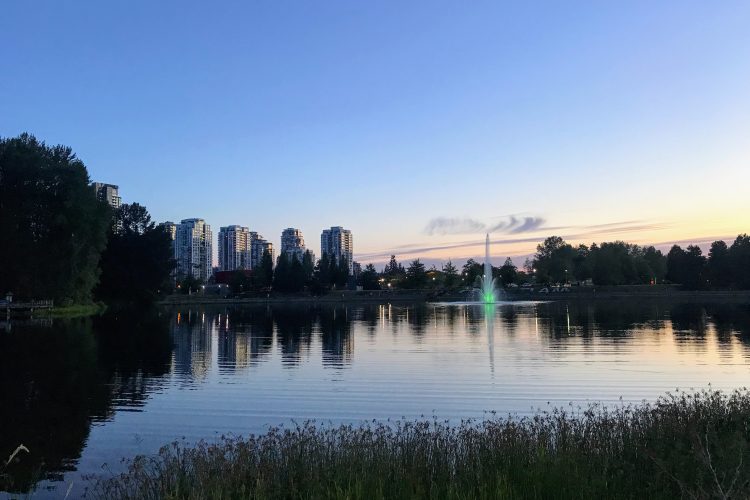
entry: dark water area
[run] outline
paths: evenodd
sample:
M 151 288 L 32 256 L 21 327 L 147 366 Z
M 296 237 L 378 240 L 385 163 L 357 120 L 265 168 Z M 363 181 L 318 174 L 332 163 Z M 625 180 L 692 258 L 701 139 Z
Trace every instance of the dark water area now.
M 712 388 L 729 390 L 746 386 L 750 378 L 750 304 L 646 302 L 630 301 L 524 303 L 493 306 L 431 304 L 246 306 L 140 310 L 85 319 L 0 323 L 0 492 L 32 492 L 35 498 L 63 498 L 72 483 L 70 499 L 82 495 L 88 476 L 122 471 L 121 459 L 152 452 L 173 440 L 213 440 L 224 434 L 244 435 L 309 419 L 336 423 L 435 416 L 444 419 L 482 418 L 489 412 L 524 415 L 541 408 L 598 401 L 607 404 L 653 400 L 668 391 Z M 20 443 L 30 449 L 4 470 L 5 460 Z

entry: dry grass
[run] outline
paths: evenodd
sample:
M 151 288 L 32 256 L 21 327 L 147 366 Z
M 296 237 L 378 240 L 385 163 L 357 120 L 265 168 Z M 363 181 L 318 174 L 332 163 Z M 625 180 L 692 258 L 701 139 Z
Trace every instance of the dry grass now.
M 309 422 L 290 429 L 275 428 L 262 435 L 245 438 L 223 438 L 217 443 L 202 442 L 191 448 L 177 443 L 164 447 L 156 457 L 135 457 L 125 474 L 98 480 L 87 494 L 91 497 L 112 499 L 359 498 L 692 498 L 747 498 L 750 494 L 750 394 L 745 390 L 729 394 L 713 391 L 689 394 L 668 395 L 654 403 L 610 409 L 597 405 L 584 409 L 558 409 L 522 419 L 493 417 L 483 421 L 465 421 L 455 426 L 443 421 L 388 422 L 334 427 Z

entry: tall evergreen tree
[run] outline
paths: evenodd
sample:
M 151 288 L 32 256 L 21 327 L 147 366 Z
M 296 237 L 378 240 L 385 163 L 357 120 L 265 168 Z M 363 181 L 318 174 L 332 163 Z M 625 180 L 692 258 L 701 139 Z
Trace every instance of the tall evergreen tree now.
M 261 261 L 257 269 L 254 269 L 254 281 L 259 289 L 271 287 L 273 283 L 274 270 L 273 269 L 273 260 L 270 252 L 266 250 L 261 257 Z
M 311 250 L 306 250 L 303 255 L 302 264 L 303 271 L 305 278 L 305 284 L 309 283 L 312 278 L 314 271 L 315 264 L 313 260 L 313 256 Z
M 413 289 L 421 289 L 425 287 L 427 280 L 427 276 L 425 266 L 419 259 L 415 259 L 410 264 L 406 271 L 406 279 L 407 287 Z
M 362 286 L 363 290 L 379 290 L 380 286 L 378 274 L 373 264 L 367 264 L 365 268 L 359 276 L 358 279 L 359 284 Z
M 458 273 L 457 268 L 453 265 L 451 260 L 448 260 L 445 265 L 442 266 L 442 270 L 444 278 L 444 286 L 447 288 L 452 288 L 456 286 L 458 282 Z
M 508 285 L 516 282 L 518 273 L 516 267 L 513 262 L 511 258 L 508 257 L 500 268 L 499 271 L 500 279 L 503 285 Z
M 324 290 L 328 289 L 331 285 L 331 268 L 330 261 L 329 257 L 327 253 L 323 253 L 320 260 L 318 262 L 316 274 L 318 285 Z
M 292 259 L 289 272 L 289 277 L 288 292 L 295 293 L 301 292 L 308 282 L 308 278 L 302 262 L 294 255 Z
M 347 286 L 348 280 L 350 275 L 349 268 L 349 264 L 348 259 L 342 257 L 337 264 L 335 273 L 336 279 L 336 286 L 339 288 L 343 288 Z
M 273 290 L 284 293 L 291 291 L 291 266 L 287 253 L 282 251 L 277 258 L 277 263 L 273 275 Z

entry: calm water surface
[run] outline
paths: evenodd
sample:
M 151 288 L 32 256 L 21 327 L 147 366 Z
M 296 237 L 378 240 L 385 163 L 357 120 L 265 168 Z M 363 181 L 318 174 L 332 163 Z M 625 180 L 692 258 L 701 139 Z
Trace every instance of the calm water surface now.
M 73 497 L 81 495 L 85 483 L 81 476 L 122 470 L 120 458 L 156 452 L 160 446 L 176 439 L 214 439 L 223 434 L 259 433 L 272 426 L 310 419 L 339 422 L 431 416 L 454 419 L 483 417 L 489 411 L 527 415 L 535 408 L 591 401 L 609 402 L 652 400 L 670 390 L 709 387 L 731 389 L 746 386 L 750 378 L 750 305 L 619 301 L 593 303 L 559 302 L 488 306 L 423 304 L 264 306 L 143 311 L 83 320 L 0 323 L 0 458 L 6 457 L 21 442 L 32 451 L 10 469 L 14 482 L 0 476 L 0 490 L 25 491 L 35 486 L 35 497 L 62 498 L 73 480 Z

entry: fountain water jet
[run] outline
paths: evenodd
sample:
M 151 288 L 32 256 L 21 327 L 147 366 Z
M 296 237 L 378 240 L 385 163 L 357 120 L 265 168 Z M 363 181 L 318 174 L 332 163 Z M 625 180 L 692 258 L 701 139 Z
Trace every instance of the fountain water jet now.
M 496 282 L 493 276 L 492 266 L 490 258 L 490 243 L 489 234 L 486 234 L 484 270 L 480 288 L 481 297 L 481 301 L 487 304 L 496 303 L 499 294 L 496 286 Z

